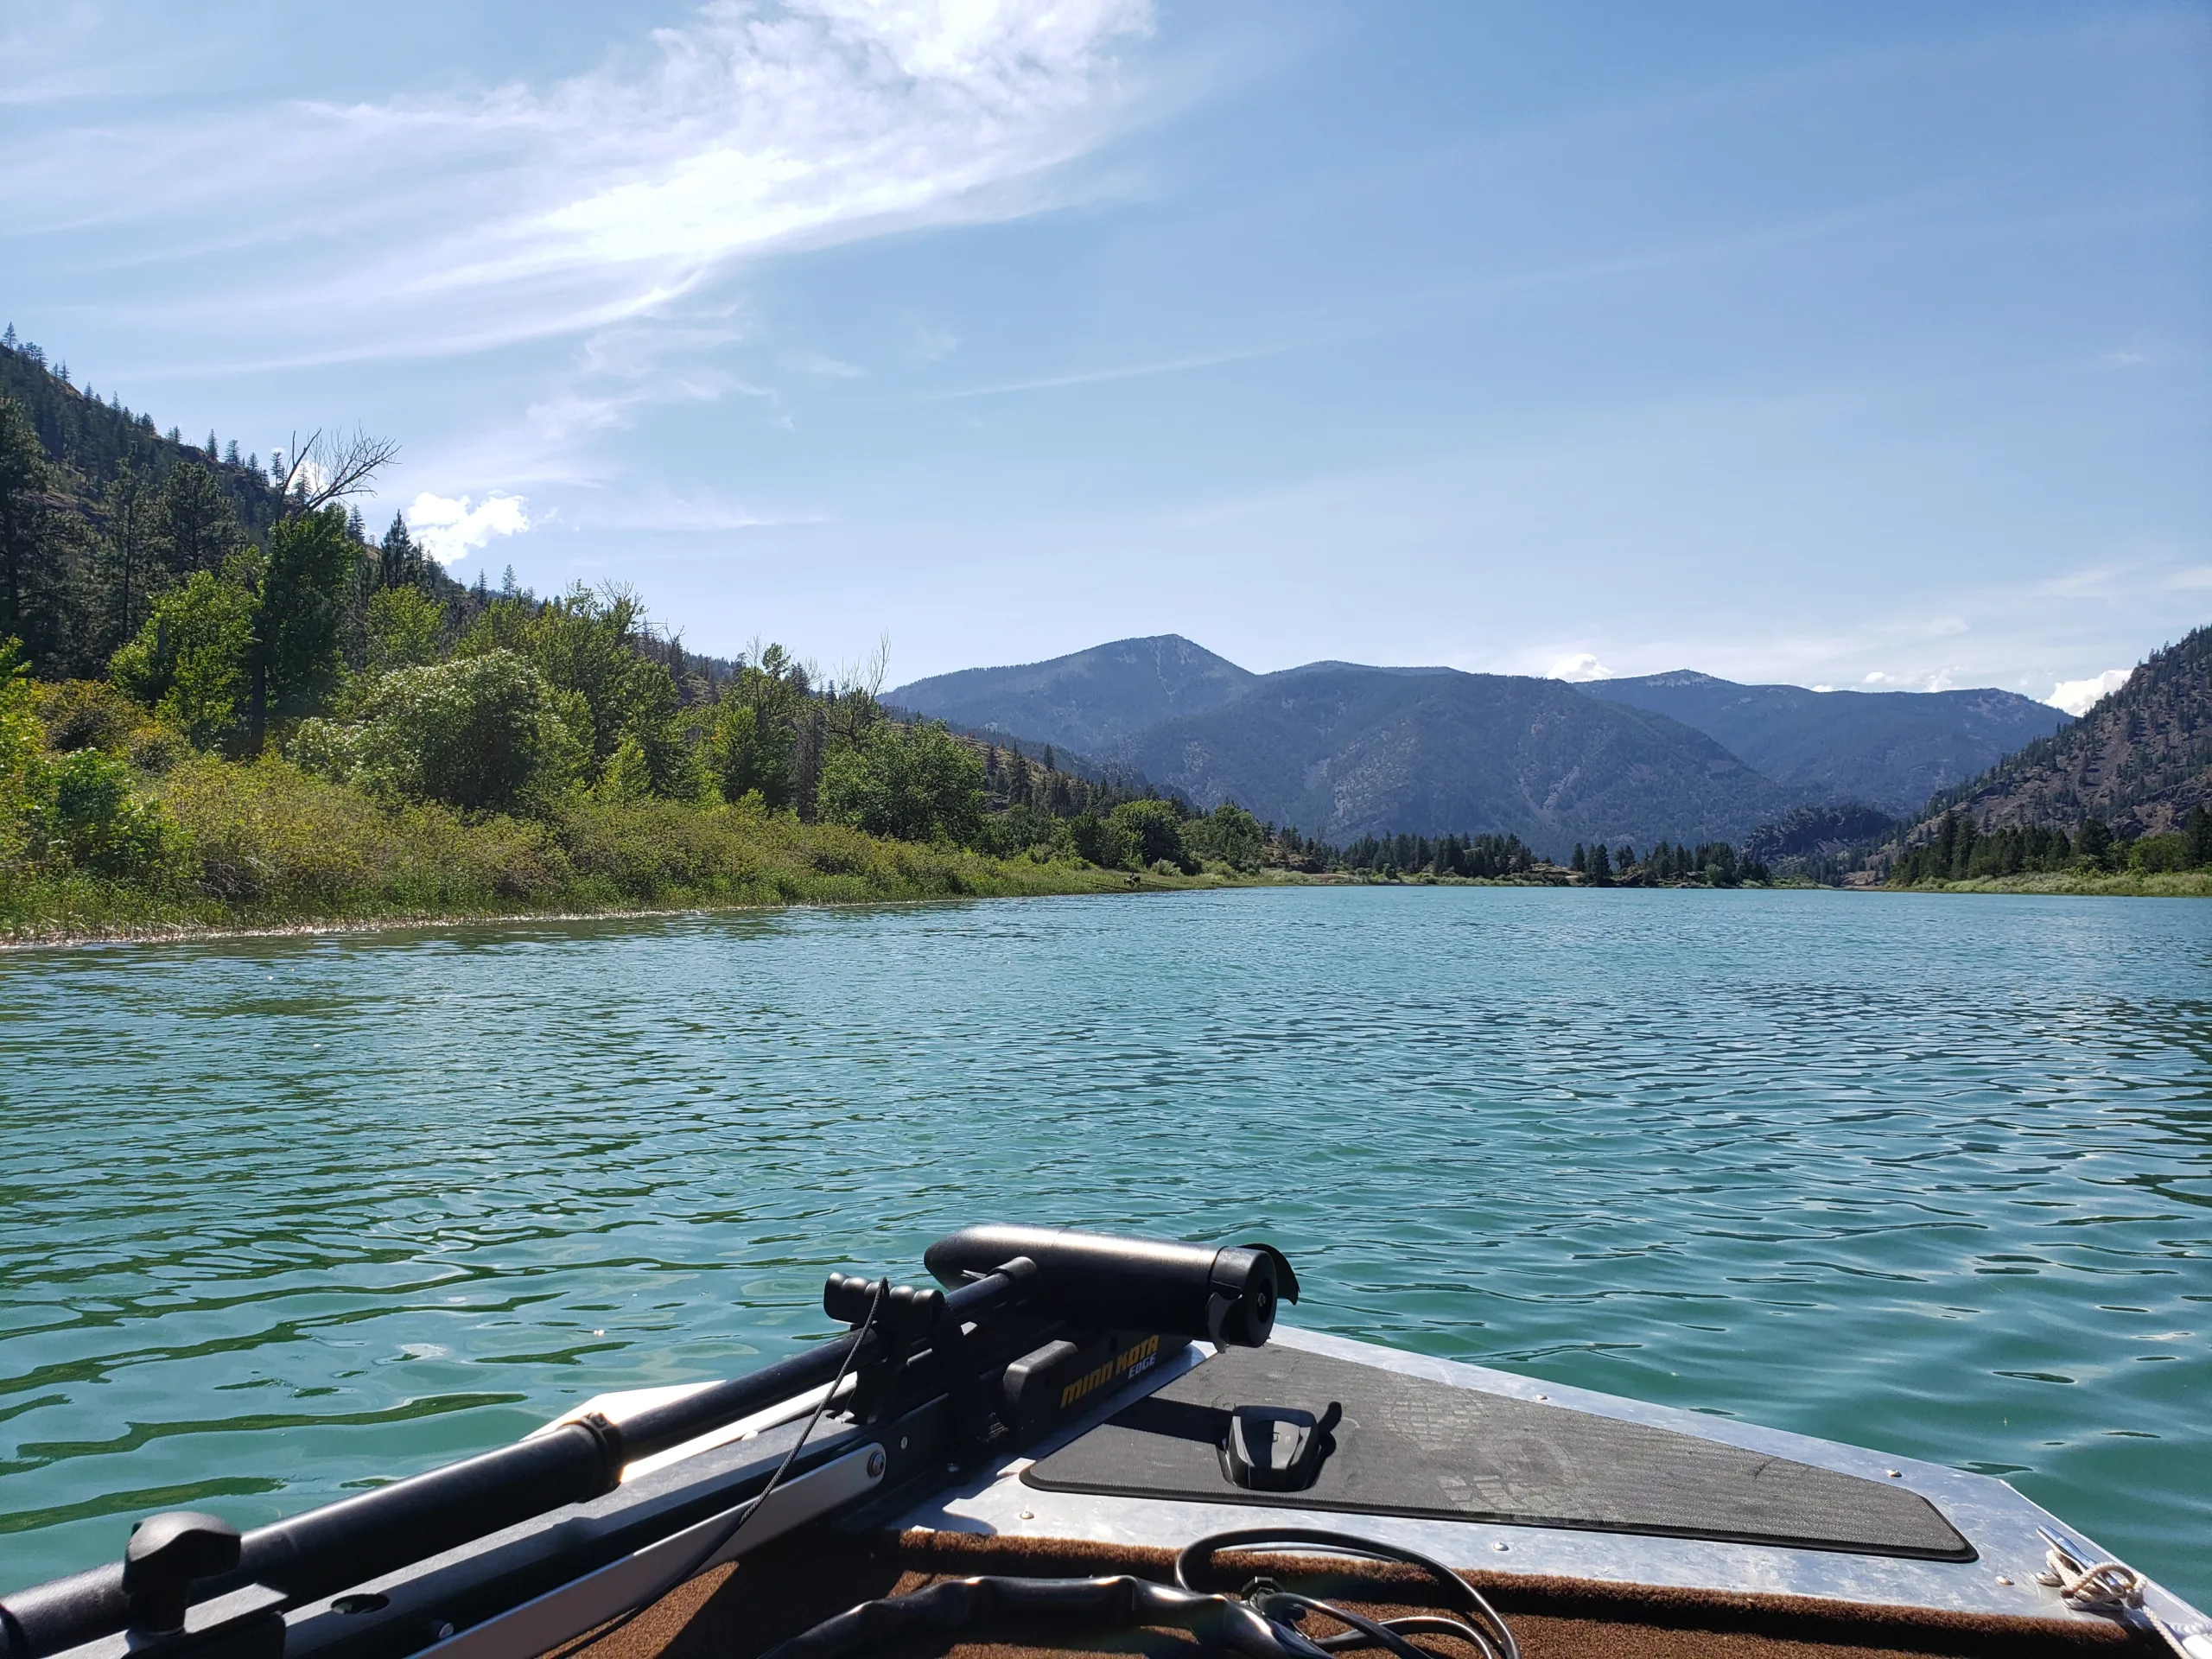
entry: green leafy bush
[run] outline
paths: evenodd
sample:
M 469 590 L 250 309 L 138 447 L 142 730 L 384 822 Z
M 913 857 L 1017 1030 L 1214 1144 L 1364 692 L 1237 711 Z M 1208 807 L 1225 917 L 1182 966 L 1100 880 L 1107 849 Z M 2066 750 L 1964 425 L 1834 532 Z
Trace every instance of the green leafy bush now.
M 543 677 L 512 651 L 496 650 L 439 665 L 397 671 L 371 682 L 353 700 L 359 721 L 349 728 L 318 721 L 305 721 L 293 737 L 292 752 L 301 765 L 387 797 L 432 800 L 465 810 L 503 810 L 518 805 L 541 804 L 577 779 L 583 754 Z
M 446 622 L 445 608 L 414 586 L 400 586 L 379 589 L 366 602 L 365 622 L 370 665 L 378 671 L 425 666 L 436 659 Z
M 467 820 L 435 804 L 385 802 L 270 756 L 247 766 L 194 756 L 164 779 L 160 797 L 178 827 L 178 874 L 210 899 L 238 909 L 270 908 L 309 914 L 397 908 L 429 912 L 454 906 L 480 906 L 488 899 L 534 900 L 556 893 L 569 876 L 569 863 L 543 825 L 499 816 Z
M 851 744 L 833 752 L 824 764 L 819 791 L 819 816 L 827 823 L 851 825 L 871 834 L 907 840 L 966 842 L 975 836 L 982 813 L 983 771 L 980 759 L 940 723 L 902 726 L 884 721 L 868 730 Z
M 47 766 L 49 800 L 45 810 L 44 839 L 48 857 L 60 857 L 79 868 L 112 877 L 144 877 L 161 867 L 169 842 L 168 828 L 158 804 L 137 795 L 130 766 L 123 760 L 88 747 L 67 753 Z
M 1103 817 L 1092 813 L 1083 813 L 1065 822 L 1069 842 L 1076 855 L 1087 862 L 1109 869 L 1127 868 L 1133 855 L 1132 838 L 1115 817 Z
M 1136 862 L 1147 868 L 1165 861 L 1183 874 L 1197 874 L 1199 863 L 1185 845 L 1182 817 L 1173 803 L 1160 800 L 1129 801 L 1116 808 L 1111 817 L 1128 837 Z
M 83 748 L 118 749 L 147 722 L 146 710 L 105 683 L 91 680 L 67 680 L 44 683 L 38 688 L 36 709 L 48 747 L 59 753 Z
M 1191 819 L 1180 827 L 1185 844 L 1200 857 L 1216 859 L 1243 873 L 1260 868 L 1266 842 L 1264 828 L 1253 814 L 1233 803 L 1223 802 L 1212 813 Z
M 248 689 L 257 601 L 240 580 L 200 569 L 161 597 L 138 637 L 116 652 L 110 664 L 111 680 L 122 695 L 153 709 L 157 716 L 177 728 L 195 747 L 210 747 L 235 728 Z

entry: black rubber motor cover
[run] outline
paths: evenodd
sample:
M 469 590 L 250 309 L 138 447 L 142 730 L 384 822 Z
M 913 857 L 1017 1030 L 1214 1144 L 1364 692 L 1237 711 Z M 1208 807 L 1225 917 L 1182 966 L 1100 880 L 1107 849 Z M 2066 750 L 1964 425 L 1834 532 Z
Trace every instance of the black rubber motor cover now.
M 1028 1305 L 1088 1326 L 1118 1328 L 1205 1339 L 1223 1346 L 1262 1347 L 1271 1332 L 1279 1300 L 1297 1300 L 1296 1281 L 1280 1253 L 1266 1246 L 1220 1248 L 1077 1230 L 1007 1224 L 987 1224 L 966 1228 L 936 1242 L 925 1254 L 925 1267 L 940 1282 L 953 1287 L 1019 1256 L 1035 1262 L 1039 1278 Z

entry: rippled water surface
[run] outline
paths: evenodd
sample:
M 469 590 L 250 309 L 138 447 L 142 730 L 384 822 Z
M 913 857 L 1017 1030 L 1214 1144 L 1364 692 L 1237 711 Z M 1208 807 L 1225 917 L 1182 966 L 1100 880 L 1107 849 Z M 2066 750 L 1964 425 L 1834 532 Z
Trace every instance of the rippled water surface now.
M 826 1331 L 817 1300 L 826 1268 L 855 1264 L 915 1275 L 927 1241 L 972 1219 L 1036 1219 L 1282 1244 L 1301 1268 L 1306 1325 L 1999 1473 L 2202 1604 L 2212 1582 L 2212 905 L 2183 901 L 1441 889 L 1311 889 L 886 908 L 0 957 L 0 1587 L 118 1557 L 132 1516 L 189 1503 L 249 1525 L 507 1440 L 590 1393 L 741 1371 Z

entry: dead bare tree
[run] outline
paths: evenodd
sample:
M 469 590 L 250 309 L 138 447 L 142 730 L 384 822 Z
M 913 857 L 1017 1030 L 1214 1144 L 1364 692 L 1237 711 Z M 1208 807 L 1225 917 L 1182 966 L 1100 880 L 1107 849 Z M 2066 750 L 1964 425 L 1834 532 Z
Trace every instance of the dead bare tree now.
M 372 435 L 358 426 L 347 434 L 317 429 L 302 446 L 293 431 L 289 465 L 279 486 L 282 516 L 290 518 L 313 512 L 336 501 L 366 493 L 378 472 L 396 461 L 399 451 L 397 442 Z

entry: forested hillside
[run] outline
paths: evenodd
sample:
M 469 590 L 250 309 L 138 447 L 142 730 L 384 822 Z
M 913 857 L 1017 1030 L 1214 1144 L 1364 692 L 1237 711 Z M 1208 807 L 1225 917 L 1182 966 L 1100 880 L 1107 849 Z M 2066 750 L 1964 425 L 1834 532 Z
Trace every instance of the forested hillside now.
M 1210 712 L 1157 725 L 1130 741 L 1126 752 L 1143 775 L 1203 804 L 1233 798 L 1262 816 L 1342 842 L 1370 835 L 1468 833 L 1510 836 L 1562 861 L 1573 842 L 1738 842 L 1757 824 L 1783 817 L 1802 797 L 1756 774 L 1712 740 L 1662 715 L 1589 698 L 1560 682 L 1440 671 L 1413 672 L 1332 664 L 1266 677 L 1243 696 Z
M 1935 793 L 1974 778 L 2002 757 L 2070 723 L 2063 712 L 2012 692 L 1991 689 L 1918 693 L 1819 692 L 1795 685 L 1746 685 L 1687 670 L 1659 675 L 1586 683 L 1580 688 L 1586 696 L 1657 711 L 1710 736 L 1755 770 L 1778 782 L 1816 791 L 1827 802 L 1863 802 L 1895 816 L 1915 812 Z
M 2150 655 L 2126 682 L 2065 730 L 2022 747 L 1974 779 L 1931 799 L 1903 834 L 1870 855 L 1869 865 L 1906 884 L 2073 868 L 2176 870 L 2212 866 L 2212 627 L 2198 627 L 2177 644 Z

